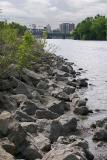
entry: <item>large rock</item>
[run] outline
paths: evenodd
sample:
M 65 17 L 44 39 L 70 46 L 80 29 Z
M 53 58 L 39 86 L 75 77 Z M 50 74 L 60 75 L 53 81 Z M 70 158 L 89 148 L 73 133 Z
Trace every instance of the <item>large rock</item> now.
M 57 160 L 55 159 L 60 160 L 93 160 L 94 158 L 94 157 L 90 151 L 89 150 L 88 144 L 87 141 L 86 141 L 82 139 L 78 139 L 78 137 L 74 136 L 70 136 L 64 137 L 62 136 L 58 138 L 57 142 L 55 142 L 52 146 L 52 150 L 46 154 L 43 158 L 43 160 Z
M 8 112 L 5 111 L 1 113 L 0 116 L 0 134 L 3 135 L 7 135 L 9 130 L 9 128 L 11 124 L 13 121 L 12 115 Z
M 42 81 L 42 79 L 37 85 L 37 89 L 42 90 L 40 89 L 44 90 L 47 90 L 49 87 L 48 83 L 46 81 Z
M 43 160 L 87 160 L 85 154 L 82 149 L 79 149 L 75 147 L 75 148 L 69 145 L 68 146 L 66 145 L 60 145 L 62 146 L 58 146 L 60 147 L 56 149 L 54 148 L 43 157 Z
M 37 126 L 35 122 L 22 122 L 21 125 L 23 129 L 27 132 L 33 134 L 31 135 L 36 135 L 37 137 Z
M 23 70 L 24 74 L 25 74 L 29 77 L 35 87 L 38 83 L 39 83 L 39 81 L 45 78 L 44 75 L 37 73 L 36 73 L 33 71 L 26 69 Z
M 46 152 L 50 151 L 51 147 L 50 140 L 47 138 L 42 135 L 44 134 L 40 134 L 34 138 L 35 140 L 35 142 L 37 146 L 41 151 Z
M 37 110 L 36 113 L 36 117 L 39 119 L 45 119 L 43 118 L 48 119 L 54 119 L 58 118 L 59 115 L 56 113 L 52 112 L 48 110 Z
M 107 142 L 107 130 L 101 129 L 97 131 L 96 132 L 93 137 L 93 140 L 99 141 L 103 141 Z
M 25 144 L 26 135 L 28 135 L 26 133 L 20 124 L 16 123 L 14 125 L 10 130 L 10 132 L 8 136 L 9 140 L 15 144 L 18 151 L 19 149 L 20 151 L 20 147 L 24 144 Z
M 16 147 L 15 144 L 9 141 L 8 138 L 7 138 L 3 139 L 3 141 L 1 143 L 1 144 L 3 148 L 4 150 L 5 148 L 5 151 L 13 155 L 15 155 L 16 151 Z
M 85 116 L 89 114 L 90 112 L 88 108 L 84 106 L 80 106 L 82 107 L 77 107 L 74 109 L 74 113 L 78 115 L 82 115 Z
M 79 88 L 86 87 L 88 87 L 88 83 L 87 83 L 86 79 L 80 79 L 79 78 L 78 83 Z
M 62 92 L 59 91 L 55 93 L 52 93 L 52 97 L 53 95 L 54 97 L 60 99 L 58 100 L 70 101 L 70 98 L 68 94 L 62 91 Z
M 24 157 L 28 160 L 34 160 L 38 158 L 40 158 L 41 160 L 42 156 L 39 152 L 37 147 L 36 146 L 31 144 L 32 145 L 28 145 L 24 150 L 22 153 Z
M 70 110 L 70 105 L 67 103 L 63 101 L 54 101 L 50 102 L 47 106 L 50 111 L 51 109 L 51 111 L 56 113 L 60 115 L 63 115 L 65 112 Z
M 72 116 L 68 115 L 70 116 L 66 115 L 64 115 L 59 118 L 58 119 L 61 124 L 63 128 L 63 134 L 66 135 L 68 133 L 76 131 L 77 127 L 77 119 L 75 118 L 71 115 Z
M 22 111 L 29 115 L 35 115 L 36 111 L 39 109 L 37 105 L 33 102 L 29 100 L 26 101 L 20 105 Z
M 17 121 L 22 122 L 35 122 L 36 120 L 36 119 L 21 111 L 16 111 L 14 115 L 14 117 Z
M 15 160 L 15 159 L 12 155 L 8 153 L 0 146 L 0 160 Z
M 65 93 L 69 95 L 74 93 L 75 91 L 75 87 L 65 87 L 63 90 Z
M 15 88 L 16 88 L 18 84 L 16 80 L 15 79 L 11 77 L 11 78 L 6 79 L 2 80 L 0 80 L 0 91 L 10 91 Z
M 18 84 L 18 85 L 14 90 L 13 88 L 13 92 L 12 90 L 13 94 L 23 94 L 27 96 L 28 98 L 32 98 L 32 94 L 31 93 L 33 90 L 33 88 L 24 83 L 19 80 L 16 79 Z
M 48 120 L 48 121 L 45 119 L 40 119 L 42 120 L 37 120 L 36 124 L 37 126 L 38 133 L 43 133 L 45 137 L 49 138 L 51 142 L 53 142 L 57 140 L 57 138 L 63 134 L 63 128 L 61 124 L 58 120 L 55 120 L 51 121 L 53 120 Z
M 17 107 L 17 105 L 15 101 L 10 97 L 6 95 L 4 95 L 1 91 L 0 94 L 0 111 L 6 111 L 4 110 L 11 112 L 15 111 Z

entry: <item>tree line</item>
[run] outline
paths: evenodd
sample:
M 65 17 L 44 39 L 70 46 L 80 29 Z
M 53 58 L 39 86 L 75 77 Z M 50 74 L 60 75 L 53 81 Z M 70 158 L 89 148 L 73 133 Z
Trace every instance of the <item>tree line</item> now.
M 77 25 L 72 35 L 72 37 L 76 40 L 107 40 L 107 18 L 104 16 L 98 15 L 94 17 L 89 17 L 84 20 Z

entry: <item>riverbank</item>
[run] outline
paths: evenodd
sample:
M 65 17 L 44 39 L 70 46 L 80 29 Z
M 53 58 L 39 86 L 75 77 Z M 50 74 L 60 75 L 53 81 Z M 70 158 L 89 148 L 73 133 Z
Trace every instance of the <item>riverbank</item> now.
M 83 120 L 87 117 L 94 112 L 87 107 L 88 98 L 82 99 L 81 98 L 78 91 L 85 87 L 88 87 L 87 79 L 83 79 L 79 78 L 83 69 L 81 68 L 77 71 L 75 71 L 73 66 L 74 64 L 61 57 L 60 57 L 53 54 L 49 55 L 45 55 L 38 63 L 33 63 L 33 70 L 23 69 L 22 73 L 19 73 L 16 69 L 15 65 L 11 65 L 9 74 L 0 80 L 0 134 L 0 155 L 2 160 L 12 160 L 16 159 L 31 160 L 39 159 L 46 160 L 65 160 L 71 159 L 80 160 L 93 160 L 94 158 L 93 154 L 89 151 L 90 149 L 88 143 L 85 139 L 92 131 L 94 134 L 94 139 L 98 141 L 106 141 L 105 134 L 106 136 L 106 130 L 105 126 L 106 122 L 106 118 L 103 122 L 99 121 L 104 124 L 103 135 L 101 130 L 100 135 L 98 138 L 99 132 L 99 123 L 94 124 L 91 126 L 84 125 Z M 102 145 L 102 143 L 98 143 L 98 145 Z

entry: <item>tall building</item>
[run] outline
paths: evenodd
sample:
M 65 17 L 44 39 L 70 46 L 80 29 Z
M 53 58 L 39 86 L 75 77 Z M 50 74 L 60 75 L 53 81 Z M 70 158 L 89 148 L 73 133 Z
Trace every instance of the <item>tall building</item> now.
M 60 25 L 60 31 L 63 33 L 69 33 L 73 31 L 75 27 L 76 26 L 72 23 L 73 24 L 67 23 L 63 23 L 61 24 Z
M 51 32 L 51 26 L 48 24 L 46 27 L 48 32 Z

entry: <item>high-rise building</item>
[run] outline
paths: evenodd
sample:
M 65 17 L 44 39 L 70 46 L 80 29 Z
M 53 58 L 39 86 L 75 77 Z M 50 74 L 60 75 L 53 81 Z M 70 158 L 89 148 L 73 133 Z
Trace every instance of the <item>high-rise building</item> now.
M 60 31 L 63 33 L 69 33 L 73 31 L 75 27 L 76 26 L 72 23 L 73 24 L 67 23 L 63 23 L 61 24 L 60 25 Z
M 48 32 L 51 32 L 51 26 L 48 24 L 46 27 Z

